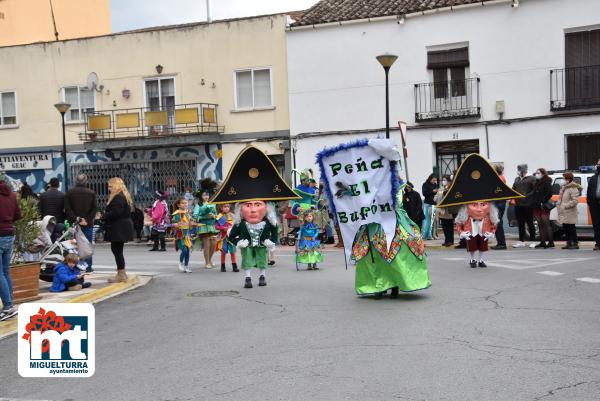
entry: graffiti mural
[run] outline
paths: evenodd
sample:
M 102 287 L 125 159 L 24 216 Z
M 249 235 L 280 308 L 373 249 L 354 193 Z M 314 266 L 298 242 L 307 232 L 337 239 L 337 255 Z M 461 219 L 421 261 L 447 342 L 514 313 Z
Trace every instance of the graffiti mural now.
M 97 152 L 89 150 L 84 152 L 68 152 L 67 159 L 70 167 L 69 173 L 78 171 L 76 166 L 79 164 L 88 168 L 95 164 L 120 162 L 125 163 L 129 162 L 133 163 L 159 161 L 175 161 L 194 158 L 196 167 L 196 180 L 209 177 L 217 181 L 222 181 L 222 150 L 220 144 L 206 144 L 204 145 L 154 149 L 126 150 L 108 150 Z M 56 177 L 63 183 L 64 164 L 60 152 L 52 152 L 52 169 L 39 170 L 7 171 L 5 173 L 15 187 L 20 187 L 20 182 L 24 182 L 31 186 L 34 192 L 38 193 L 43 192 L 50 179 Z

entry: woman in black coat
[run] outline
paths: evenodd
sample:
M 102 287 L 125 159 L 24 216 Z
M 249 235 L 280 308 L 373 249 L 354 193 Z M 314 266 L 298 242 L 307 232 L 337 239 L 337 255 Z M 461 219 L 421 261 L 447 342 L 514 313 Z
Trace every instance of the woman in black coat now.
M 115 277 L 108 280 L 110 283 L 127 281 L 127 276 L 125 270 L 125 262 L 123 254 L 124 243 L 133 240 L 134 236 L 134 231 L 133 222 L 131 218 L 132 207 L 133 203 L 130 195 L 124 183 L 121 178 L 115 177 L 108 180 L 109 197 L 104 216 L 105 228 L 105 241 L 111 242 L 111 250 L 115 258 L 117 269 L 117 273 Z
M 548 175 L 547 171 L 543 168 L 539 168 L 535 173 L 536 180 L 534 186 L 532 198 L 533 200 L 533 215 L 537 222 L 540 233 L 541 242 L 534 247 L 537 248 L 554 248 L 555 246 L 553 240 L 553 232 L 549 217 L 551 209 L 554 207 L 550 201 L 552 194 L 552 180 Z
M 424 218 L 423 206 L 420 194 L 414 190 L 414 185 L 408 181 L 405 187 L 403 197 L 403 206 L 409 218 L 421 229 Z

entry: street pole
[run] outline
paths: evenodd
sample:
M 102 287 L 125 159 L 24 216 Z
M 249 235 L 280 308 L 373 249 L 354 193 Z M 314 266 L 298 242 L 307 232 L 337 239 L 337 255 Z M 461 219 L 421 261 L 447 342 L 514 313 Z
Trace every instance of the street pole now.
M 387 53 L 375 57 L 384 69 L 385 73 L 385 92 L 386 114 L 386 139 L 390 139 L 389 114 L 389 72 L 390 68 L 397 58 L 397 56 L 392 54 Z
M 390 67 L 384 67 L 385 73 L 385 78 L 386 100 L 386 139 L 390 138 L 389 114 L 389 79 L 388 81 Z
M 66 141 L 65 118 L 65 114 L 69 109 L 71 105 L 65 102 L 61 102 L 54 105 L 61 115 L 62 129 L 62 141 L 63 139 L 62 155 L 64 170 L 63 178 L 64 182 L 64 188 L 65 194 L 68 190 L 68 175 L 67 156 Z
M 64 188 L 65 194 L 68 190 L 68 176 L 67 157 L 66 142 L 65 119 L 65 112 L 61 112 L 62 128 L 62 134 L 63 146 L 62 155 L 64 170 Z

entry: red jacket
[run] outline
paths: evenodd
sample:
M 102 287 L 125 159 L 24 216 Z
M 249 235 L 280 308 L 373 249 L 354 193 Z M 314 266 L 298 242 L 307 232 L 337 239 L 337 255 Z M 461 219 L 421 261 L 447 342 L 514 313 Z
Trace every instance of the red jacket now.
M 11 189 L 4 181 L 0 181 L 0 236 L 14 235 L 14 222 L 21 218 L 21 211 L 17 202 L 15 194 Z
M 490 233 L 495 233 L 496 229 L 496 225 L 493 224 L 488 216 L 485 216 L 483 220 L 482 231 L 484 232 L 481 234 Z M 466 222 L 462 224 L 458 223 L 456 225 L 456 230 L 459 234 L 463 232 L 468 232 L 473 233 L 472 221 L 469 217 Z

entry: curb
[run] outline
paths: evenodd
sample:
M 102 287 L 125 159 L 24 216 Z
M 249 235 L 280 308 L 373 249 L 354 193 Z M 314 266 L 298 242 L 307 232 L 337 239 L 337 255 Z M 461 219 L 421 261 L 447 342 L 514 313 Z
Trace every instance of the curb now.
M 88 303 L 95 304 L 134 289 L 142 286 L 148 283 L 153 279 L 149 276 L 148 280 L 140 280 L 139 275 L 134 275 L 126 282 L 112 284 L 95 291 L 66 300 L 64 303 Z M 6 322 L 0 322 L 0 340 L 11 335 L 16 334 L 18 327 L 18 318 L 13 318 Z

